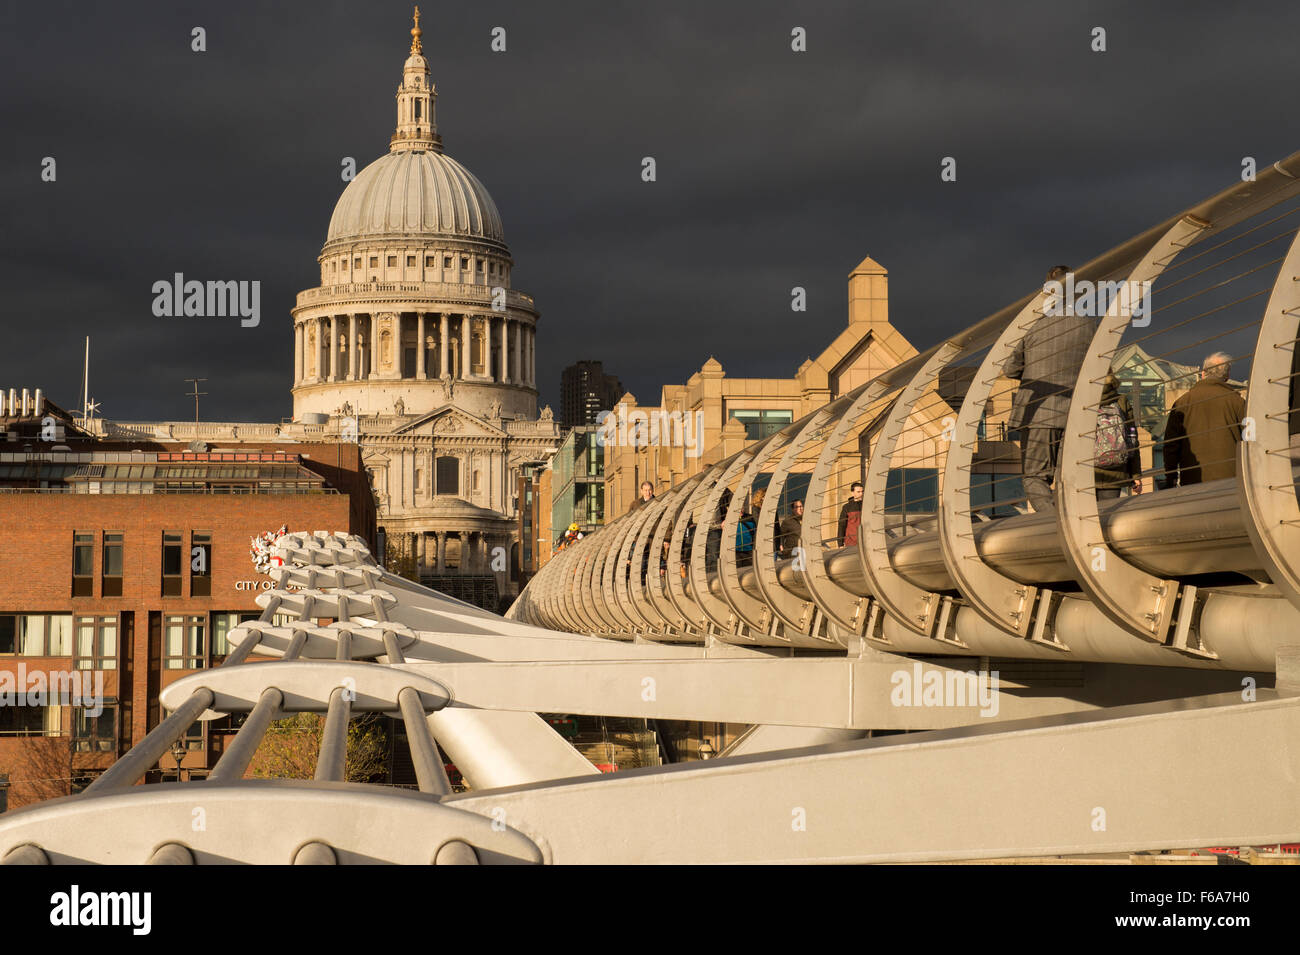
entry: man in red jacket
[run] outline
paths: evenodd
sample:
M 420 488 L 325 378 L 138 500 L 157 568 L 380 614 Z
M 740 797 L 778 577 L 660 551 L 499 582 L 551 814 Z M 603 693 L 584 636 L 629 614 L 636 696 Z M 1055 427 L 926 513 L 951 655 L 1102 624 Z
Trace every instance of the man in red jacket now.
M 845 504 L 840 513 L 838 527 L 838 541 L 840 547 L 856 546 L 857 542 L 861 516 L 864 488 L 862 483 L 855 481 L 851 486 L 852 499 Z

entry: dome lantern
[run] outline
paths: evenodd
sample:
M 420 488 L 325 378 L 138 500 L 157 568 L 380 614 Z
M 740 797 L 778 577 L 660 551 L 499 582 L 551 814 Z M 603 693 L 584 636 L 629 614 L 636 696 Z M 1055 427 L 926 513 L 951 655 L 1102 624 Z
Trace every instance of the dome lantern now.
M 403 80 L 397 91 L 397 125 L 390 144 L 391 151 L 408 150 L 431 150 L 441 153 L 441 140 L 437 133 L 435 111 L 436 91 L 431 80 L 428 62 L 422 52 L 422 31 L 419 25 L 420 11 L 415 6 L 410 54 L 404 65 Z

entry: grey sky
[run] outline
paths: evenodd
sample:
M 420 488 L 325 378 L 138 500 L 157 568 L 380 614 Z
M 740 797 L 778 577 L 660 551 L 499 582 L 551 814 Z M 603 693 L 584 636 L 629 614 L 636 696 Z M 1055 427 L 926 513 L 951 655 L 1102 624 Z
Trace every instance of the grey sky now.
M 424 3 L 424 43 L 438 87 L 438 120 L 446 151 L 479 176 L 498 203 L 516 264 L 512 284 L 535 296 L 542 315 L 537 354 L 543 402 L 557 404 L 560 368 L 577 358 L 597 358 L 644 402 L 657 399 L 661 384 L 682 381 L 712 354 L 732 376 L 789 375 L 844 327 L 846 273 L 867 254 L 890 270 L 893 321 L 919 347 L 973 322 L 1029 289 L 1052 263 L 1078 263 L 1236 179 L 1243 155 L 1269 163 L 1300 148 L 1289 119 L 1298 10 L 1294 3 L 1082 3 L 1056 11 L 1039 3 Z M 318 283 L 317 255 L 339 193 L 342 156 L 364 165 L 386 152 L 410 22 L 410 3 L 143 3 L 100 5 L 44 1 L 6 8 L 0 192 L 8 226 L 0 236 L 5 331 L 0 386 L 44 388 L 58 403 L 76 404 L 83 335 L 92 335 L 92 391 L 110 418 L 189 418 L 184 377 L 206 377 L 203 418 L 276 420 L 291 413 L 293 295 Z M 179 271 L 192 278 L 261 280 L 262 325 L 244 330 L 236 319 L 154 318 L 151 285 Z M 792 285 L 809 289 L 808 315 L 789 312 Z M 790 52 L 791 27 L 807 28 L 808 53 Z M 958 182 L 939 181 L 941 157 L 957 158 Z M 190 52 L 190 28 L 206 27 L 208 52 Z M 641 157 L 656 157 L 658 182 L 640 181 Z M 489 50 L 491 27 L 507 29 L 507 53 Z M 1106 27 L 1108 52 L 1090 52 L 1092 27 Z M 57 159 L 57 182 L 40 182 L 43 156 Z

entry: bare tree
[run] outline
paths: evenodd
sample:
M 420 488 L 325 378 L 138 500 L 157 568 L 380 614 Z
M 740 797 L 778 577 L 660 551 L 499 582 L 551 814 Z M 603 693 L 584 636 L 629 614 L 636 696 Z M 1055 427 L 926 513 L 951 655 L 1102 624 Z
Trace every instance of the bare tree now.
M 258 778 L 312 779 L 314 775 L 320 752 L 325 719 L 321 714 L 303 712 L 271 724 L 250 765 L 249 774 Z M 364 783 L 387 773 L 388 747 L 379 714 L 364 714 L 348 722 L 345 780 Z

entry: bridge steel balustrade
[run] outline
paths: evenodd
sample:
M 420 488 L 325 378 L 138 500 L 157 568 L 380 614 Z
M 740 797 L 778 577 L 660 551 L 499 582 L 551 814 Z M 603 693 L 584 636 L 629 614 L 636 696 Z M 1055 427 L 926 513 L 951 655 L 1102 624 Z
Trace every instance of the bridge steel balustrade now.
M 738 548 L 740 521 L 747 512 L 755 522 L 748 558 L 747 574 L 758 559 L 758 541 L 764 534 L 764 527 L 759 521 L 761 515 L 751 513 L 754 483 L 771 455 L 792 440 L 786 428 L 756 443 L 738 478 L 722 528 L 722 537 L 716 578 L 722 598 L 755 641 L 770 645 L 791 645 L 793 636 L 776 632 L 772 629 L 773 615 L 765 601 L 746 592 L 740 585 L 740 552 Z

